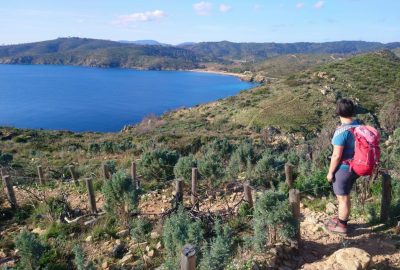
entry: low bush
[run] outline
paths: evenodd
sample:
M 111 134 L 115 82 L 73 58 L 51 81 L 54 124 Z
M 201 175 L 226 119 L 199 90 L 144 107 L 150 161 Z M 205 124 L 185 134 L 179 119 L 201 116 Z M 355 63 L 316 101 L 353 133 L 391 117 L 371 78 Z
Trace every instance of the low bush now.
M 198 167 L 201 177 L 211 181 L 209 182 L 215 185 L 219 183 L 223 177 L 224 175 L 224 167 L 221 160 L 219 156 L 215 154 L 208 154 L 198 161 Z
M 278 242 L 276 241 L 293 239 L 296 233 L 296 229 L 298 225 L 296 220 L 293 217 L 287 194 L 273 191 L 266 191 L 258 198 L 255 205 L 253 222 L 254 236 L 254 246 L 257 251 L 262 251 L 267 243 L 272 244 Z
M 174 168 L 174 174 L 176 178 L 181 178 L 187 182 L 189 182 L 191 178 L 192 170 L 192 168 L 197 166 L 197 162 L 193 156 L 194 155 L 190 155 L 185 157 L 180 157 Z
M 233 243 L 230 229 L 227 225 L 222 228 L 220 221 L 216 221 L 214 228 L 215 232 L 215 237 L 211 240 L 209 245 L 204 248 L 203 257 L 199 266 L 200 270 L 215 270 L 224 269 L 229 263 L 232 251 L 232 245 Z
M 84 252 L 81 246 L 77 244 L 78 245 L 75 245 L 73 249 L 74 257 L 74 263 L 76 267 L 77 270 L 92 270 L 96 269 L 92 262 L 88 262 L 86 261 Z
M 183 247 L 186 244 L 191 244 L 197 247 L 201 247 L 203 240 L 203 231 L 200 221 L 194 221 L 190 218 L 185 210 L 181 206 L 176 213 L 167 218 L 164 224 L 163 231 L 163 241 L 165 248 L 165 268 L 171 270 L 175 270 L 179 268 L 179 257 Z
M 17 265 L 17 269 L 30 270 L 34 270 L 40 268 L 40 260 L 45 252 L 45 247 L 40 241 L 36 235 L 24 229 L 15 239 L 15 245 L 19 252 L 21 258 Z
M 155 179 L 170 180 L 174 178 L 174 173 L 173 169 L 179 158 L 179 154 L 175 151 L 168 150 L 164 149 L 157 149 L 157 150 L 146 152 L 142 155 L 140 160 L 138 164 L 138 170 L 144 179 L 148 180 Z
M 118 171 L 120 172 L 115 173 L 110 180 L 105 182 L 102 189 L 105 201 L 105 209 L 108 214 L 113 217 L 118 217 L 121 226 L 127 226 L 129 221 L 130 213 L 137 210 L 138 205 L 139 201 L 139 192 L 134 186 L 131 178 L 127 176 L 124 172 Z
M 326 179 L 326 171 L 324 171 L 316 170 L 307 175 L 301 174 L 303 175 L 299 175 L 294 183 L 295 188 L 300 190 L 300 192 L 314 196 L 327 196 L 332 193 L 332 188 L 330 184 Z

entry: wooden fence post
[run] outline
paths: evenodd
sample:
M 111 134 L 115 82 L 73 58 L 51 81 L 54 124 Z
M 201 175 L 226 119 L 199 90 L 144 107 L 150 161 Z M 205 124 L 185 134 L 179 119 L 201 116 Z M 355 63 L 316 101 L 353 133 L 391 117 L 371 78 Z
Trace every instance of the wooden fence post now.
M 3 182 L 6 188 L 6 194 L 9 201 L 12 209 L 16 209 L 18 207 L 17 202 L 13 188 L 13 186 L 11 182 L 10 176 L 6 175 L 4 175 L 3 178 Z
M 181 270 L 195 270 L 196 268 L 196 248 L 192 245 L 189 244 L 184 246 L 181 255 L 181 259 L 180 263 L 181 267 Z
M 110 179 L 111 177 L 111 176 L 106 163 L 103 163 L 103 175 L 104 179 Z
M 42 166 L 38 165 L 40 166 L 37 166 L 37 171 L 39 179 L 39 181 L 41 185 L 45 184 L 45 180 Z
M 176 187 L 175 191 L 176 201 L 176 206 L 178 206 L 178 205 L 183 203 L 183 180 L 179 179 L 180 180 L 176 180 Z
M 137 163 L 133 162 L 131 164 L 131 175 L 134 187 L 136 187 L 137 190 L 140 189 L 140 183 L 138 178 L 137 177 L 137 171 L 136 164 Z
M 244 200 L 248 203 L 251 208 L 253 207 L 253 201 L 251 188 L 249 182 L 245 182 L 243 185 L 244 193 Z
M 295 189 L 290 189 L 289 192 L 289 203 L 291 204 L 292 210 L 292 214 L 295 220 L 299 221 L 298 229 L 297 234 L 297 238 L 300 239 L 300 220 L 299 222 L 300 217 L 300 194 L 299 190 Z
M 391 177 L 388 173 L 382 172 L 382 188 L 381 207 L 380 220 L 381 222 L 385 222 L 388 220 L 392 196 L 391 197 L 392 188 L 391 181 Z
M 191 202 L 194 207 L 195 205 L 198 211 L 199 207 L 199 201 L 197 197 L 198 196 L 197 191 L 197 187 L 198 173 L 198 169 L 196 168 L 192 168 L 191 191 Z
M 85 179 L 88 195 L 88 203 L 90 210 L 93 214 L 97 213 L 96 203 L 94 190 L 93 187 L 92 180 L 91 178 L 87 178 Z
M 74 165 L 70 165 L 69 168 L 70 173 L 73 180 L 76 186 L 77 185 L 78 187 L 79 183 L 79 179 L 76 173 Z
M 293 165 L 289 164 L 291 163 L 287 163 L 285 164 L 285 168 L 286 184 L 288 185 L 289 189 L 292 189 L 293 187 Z

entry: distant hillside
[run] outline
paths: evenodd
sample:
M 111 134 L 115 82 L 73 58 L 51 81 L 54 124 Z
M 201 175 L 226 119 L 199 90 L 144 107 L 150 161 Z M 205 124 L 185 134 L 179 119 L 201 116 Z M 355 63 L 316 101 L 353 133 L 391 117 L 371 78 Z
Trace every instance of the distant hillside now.
M 271 57 L 288 54 L 354 54 L 384 49 L 392 49 L 400 47 L 400 42 L 386 44 L 375 42 L 353 41 L 345 41 L 318 43 L 301 42 L 295 43 L 235 43 L 227 41 L 220 42 L 203 42 L 190 45 L 181 46 L 192 51 L 204 61 L 232 61 L 236 60 L 253 61 L 257 61 Z
M 118 42 L 102 40 L 75 38 L 62 38 L 54 40 L 27 44 L 4 46 L 0 46 L 0 64 L 49 64 L 72 65 L 78 65 L 102 67 L 116 67 L 146 69 L 190 69 L 198 67 L 198 62 L 195 55 L 190 51 L 181 48 L 162 46 L 154 46 L 130 44 L 126 44 Z
M 282 64 L 282 68 L 290 67 L 288 70 L 298 71 L 302 67 L 310 67 L 325 61 L 331 61 L 327 58 L 323 59 L 318 56 L 313 57 L 295 56 L 304 60 L 293 62 L 289 55 L 308 54 L 322 55 L 331 54 L 349 55 L 372 51 L 385 48 L 394 50 L 400 47 L 400 43 L 394 43 L 384 44 L 375 42 L 347 41 L 320 43 L 236 43 L 225 41 L 219 42 L 186 43 L 179 46 L 165 46 L 155 41 L 150 40 L 127 42 L 120 42 L 82 38 L 60 38 L 55 40 L 15 45 L 0 46 L 0 64 L 45 64 L 78 65 L 105 67 L 117 67 L 143 69 L 174 69 L 178 70 L 198 68 L 210 64 L 223 65 L 222 69 L 232 68 L 232 64 L 237 68 L 259 70 L 273 66 L 278 62 L 292 64 L 293 66 Z M 263 62 L 267 59 L 286 55 L 286 61 L 284 58 Z M 288 72 L 278 72 L 282 74 L 288 74 Z
M 396 55 L 400 57 L 400 48 L 395 49 L 393 50 Z
M 204 136 L 219 137 L 229 136 L 233 138 L 260 136 L 260 130 L 272 127 L 283 133 L 297 133 L 307 136 L 314 134 L 336 119 L 334 112 L 335 103 L 338 97 L 349 97 L 355 100 L 359 105 L 360 118 L 379 126 L 385 120 L 383 115 L 390 115 L 381 112 L 389 105 L 398 100 L 400 83 L 400 59 L 388 50 L 356 56 L 336 62 L 323 65 L 308 71 L 298 73 L 242 93 L 232 97 L 193 108 L 178 110 L 165 115 L 153 126 L 143 126 L 146 122 L 133 128 L 133 132 L 146 130 L 146 136 L 154 136 L 169 140 L 166 138 L 173 138 L 182 140 L 188 143 L 197 138 L 200 133 Z
M 133 44 L 142 45 L 152 45 L 167 46 L 171 46 L 171 45 L 163 43 L 161 43 L 155 40 L 139 40 L 133 41 L 123 40 L 118 41 L 121 43 Z
M 254 74 L 258 74 L 264 77 L 271 78 L 279 78 L 298 72 L 317 67 L 317 66 L 342 60 L 350 55 L 342 54 L 290 54 L 288 55 L 284 55 L 272 57 L 265 60 L 260 61 L 253 63 L 249 62 L 241 63 L 234 63 L 225 65 L 225 67 L 220 67 L 220 68 L 230 72 L 243 73 L 250 70 Z

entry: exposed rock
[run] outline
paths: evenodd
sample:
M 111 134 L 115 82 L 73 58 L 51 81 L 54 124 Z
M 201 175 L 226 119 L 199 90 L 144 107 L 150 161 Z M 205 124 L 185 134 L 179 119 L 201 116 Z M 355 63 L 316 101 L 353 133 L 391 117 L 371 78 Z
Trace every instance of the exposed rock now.
M 153 250 L 148 251 L 148 256 L 150 257 L 154 257 L 155 253 L 156 252 L 152 249 Z
M 88 236 L 85 240 L 87 242 L 91 242 L 93 238 L 92 236 Z
M 152 239 L 156 239 L 160 237 L 160 234 L 157 232 L 153 231 L 152 233 L 151 231 L 150 238 Z
M 39 236 L 43 235 L 46 231 L 45 229 L 42 229 L 38 227 L 34 229 L 33 228 L 32 233 L 38 234 Z
M 362 270 L 367 269 L 371 261 L 371 257 L 368 253 L 361 249 L 357 248 L 345 248 L 339 250 L 332 254 L 329 258 L 322 261 L 304 265 L 303 269 L 308 270 L 326 269 L 337 270 Z
M 158 242 L 156 245 L 156 249 L 159 250 L 163 247 L 162 246 L 161 242 Z
M 119 263 L 123 264 L 126 263 L 131 262 L 133 259 L 133 254 L 129 254 L 125 255 L 120 261 L 119 259 Z
M 129 230 L 127 229 L 123 230 L 120 231 L 116 233 L 118 234 L 116 234 L 117 236 L 122 238 L 128 236 L 129 234 Z
M 108 269 L 109 267 L 109 263 L 106 261 L 103 262 L 101 267 L 103 268 L 101 269 Z

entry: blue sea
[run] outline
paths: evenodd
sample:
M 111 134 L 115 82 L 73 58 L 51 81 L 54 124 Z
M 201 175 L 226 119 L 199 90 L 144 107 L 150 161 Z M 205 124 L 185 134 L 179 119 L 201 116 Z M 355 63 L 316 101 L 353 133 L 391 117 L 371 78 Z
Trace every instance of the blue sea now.
M 160 115 L 169 110 L 184 107 L 190 107 L 198 104 L 212 101 L 237 94 L 239 91 L 251 88 L 253 84 L 241 81 L 237 77 L 205 73 L 174 71 L 143 71 L 124 69 L 110 69 L 46 65 L 0 65 L 0 126 L 12 126 L 20 128 L 38 128 L 59 130 L 113 132 L 121 130 L 124 125 L 136 123 L 146 116 L 152 114 Z

